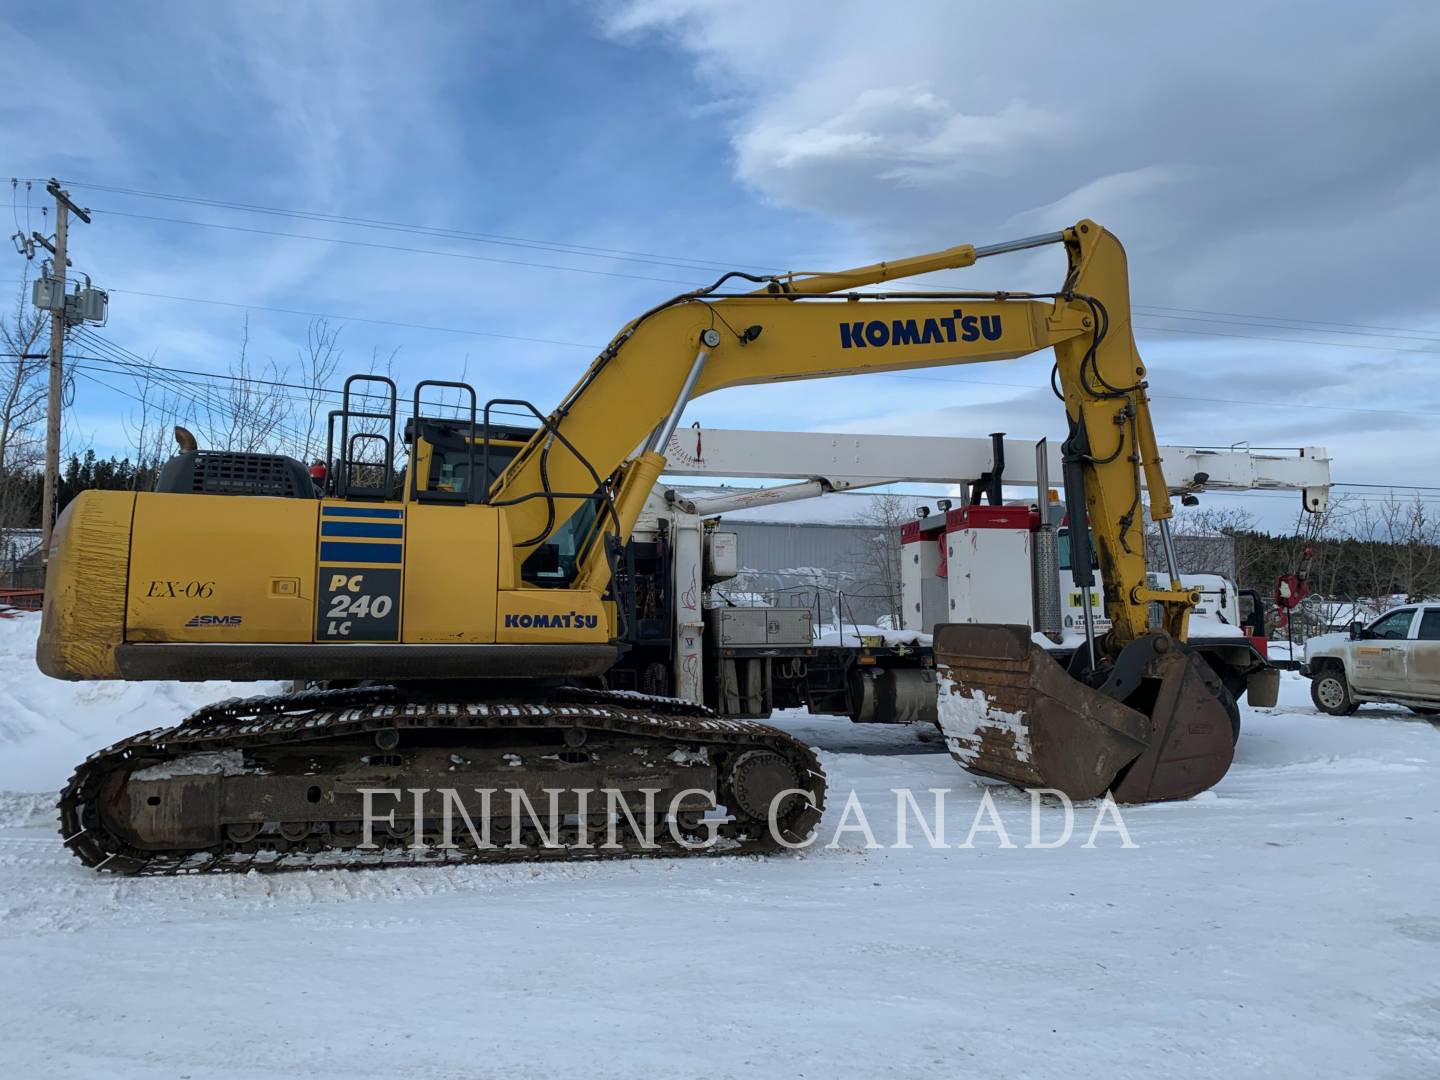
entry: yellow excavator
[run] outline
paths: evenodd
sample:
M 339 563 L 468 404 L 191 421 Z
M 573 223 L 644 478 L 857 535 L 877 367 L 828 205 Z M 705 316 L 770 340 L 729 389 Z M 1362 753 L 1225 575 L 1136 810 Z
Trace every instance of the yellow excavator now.
M 1064 670 L 1020 627 L 949 625 L 937 630 L 943 723 L 952 753 L 966 768 L 1018 784 L 1139 801 L 1187 797 L 1216 783 L 1232 760 L 1231 707 L 1215 670 L 1182 646 L 1193 595 L 1180 587 L 1168 530 L 1170 507 L 1148 410 L 1145 369 L 1132 340 L 1125 252 L 1115 236 L 1087 220 L 1063 231 L 980 248 L 970 245 L 841 272 L 756 276 L 739 272 L 655 306 L 626 325 L 549 415 L 512 398 L 484 403 L 464 384 L 425 380 L 415 387 L 404 477 L 396 476 L 397 388 L 387 378 L 352 376 L 332 423 L 328 481 L 318 487 L 297 460 L 190 448 L 169 461 L 154 492 L 85 491 L 56 523 L 37 663 L 59 679 L 302 680 L 327 688 L 223 702 L 95 753 L 80 765 L 60 797 L 64 841 L 83 862 L 116 873 L 161 873 L 692 852 L 766 852 L 805 842 L 822 816 L 825 778 L 813 752 L 783 732 L 758 723 L 718 719 L 688 703 L 603 690 L 603 676 L 624 647 L 635 615 L 625 544 L 666 460 L 662 452 L 691 398 L 731 386 L 1004 360 L 1054 348 L 1053 384 L 1069 419 L 1064 482 L 1072 520 L 1091 521 L 1111 627 Z M 1051 243 L 1064 247 L 1069 273 L 1053 294 L 868 288 Z M 1165 542 L 1169 589 L 1152 589 L 1145 574 L 1141 492 Z M 427 438 L 423 393 L 459 399 L 464 439 Z M 504 426 L 518 412 L 535 430 Z

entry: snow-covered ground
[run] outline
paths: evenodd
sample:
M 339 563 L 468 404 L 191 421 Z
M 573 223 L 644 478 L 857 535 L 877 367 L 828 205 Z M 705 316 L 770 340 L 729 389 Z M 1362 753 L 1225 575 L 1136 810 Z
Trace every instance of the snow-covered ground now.
M 1303 679 L 1287 674 L 1279 710 L 1247 710 L 1235 768 L 1214 791 L 1187 803 L 1125 809 L 1131 850 L 1111 831 L 1083 849 L 1096 808 L 1077 807 L 1075 842 L 1059 849 L 1000 848 L 994 833 L 978 834 L 971 849 L 930 850 L 912 817 L 909 850 L 867 849 L 858 831 L 842 834 L 838 846 L 785 857 L 138 880 L 101 876 L 74 863 L 54 836 L 50 794 L 0 796 L 0 1001 L 5 1076 L 327 1077 L 642 1076 L 766 1077 L 793 1076 L 1429 1077 L 1440 1075 L 1440 731 L 1400 710 L 1368 707 L 1348 719 L 1315 714 Z M 28 661 L 37 619 L 0 622 L 0 789 L 51 793 L 84 753 L 131 730 L 168 722 L 196 703 L 235 692 L 227 687 L 68 686 L 43 680 Z M 980 788 L 954 766 L 934 734 L 785 715 L 778 723 L 820 748 L 832 789 L 821 841 L 830 840 L 853 788 L 880 843 L 895 840 L 895 788 L 911 787 L 929 814 L 929 788 L 947 789 L 946 842 L 961 844 L 988 789 L 1016 845 L 1029 841 L 1029 801 L 1006 788 Z M 1042 836 L 1058 836 L 1064 812 L 1041 809 Z

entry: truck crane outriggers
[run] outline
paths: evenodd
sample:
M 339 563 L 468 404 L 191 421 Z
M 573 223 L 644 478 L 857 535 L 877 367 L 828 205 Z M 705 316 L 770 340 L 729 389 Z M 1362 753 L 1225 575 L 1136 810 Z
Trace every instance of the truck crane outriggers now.
M 624 543 L 665 464 L 664 450 L 690 398 L 731 386 L 1010 359 L 1053 347 L 1068 424 L 1063 477 L 1073 519 L 1092 521 L 1112 626 L 1067 673 L 1030 643 L 1028 627 L 942 626 L 935 647 L 953 683 L 940 713 L 970 731 L 972 764 L 999 777 L 1080 792 L 1099 787 L 1136 800 L 1183 798 L 1216 783 L 1231 763 L 1231 729 L 1214 672 L 1180 646 L 1194 594 L 1181 588 L 1172 556 L 1166 588 L 1151 588 L 1145 575 L 1140 510 L 1148 486 L 1151 515 L 1167 538 L 1170 509 L 1146 399 L 1146 371 L 1132 339 L 1125 254 L 1119 240 L 1090 220 L 1059 232 L 978 248 L 970 245 L 836 273 L 756 276 L 738 272 L 657 305 L 626 324 L 550 414 L 508 398 L 479 405 L 472 387 L 426 380 L 415 385 L 414 416 L 424 393 L 444 386 L 468 399 L 471 435 L 447 485 L 420 484 L 418 433 L 404 485 L 393 476 L 398 392 L 389 379 L 352 375 L 337 417 L 329 494 L 320 498 L 300 462 L 269 455 L 191 452 L 171 460 L 157 492 L 86 491 L 57 521 L 37 660 L 45 673 L 62 679 L 355 679 L 354 688 L 224 702 L 91 755 L 61 793 L 65 842 L 84 863 L 111 871 L 146 873 L 717 851 L 765 852 L 807 837 L 823 811 L 824 775 L 808 747 L 759 723 L 717 720 L 684 704 L 584 689 L 613 664 L 626 635 Z M 1069 272 L 1054 293 L 860 289 L 1051 244 L 1064 248 Z M 481 831 L 443 837 L 422 796 L 443 790 Z M 519 408 L 540 425 L 527 440 L 493 437 L 492 413 Z M 372 825 L 371 795 L 403 790 L 414 795 Z M 553 829 L 541 828 L 532 806 L 549 796 Z M 1146 627 L 1151 602 L 1165 611 L 1161 630 Z M 736 280 L 760 286 L 752 292 L 721 291 Z

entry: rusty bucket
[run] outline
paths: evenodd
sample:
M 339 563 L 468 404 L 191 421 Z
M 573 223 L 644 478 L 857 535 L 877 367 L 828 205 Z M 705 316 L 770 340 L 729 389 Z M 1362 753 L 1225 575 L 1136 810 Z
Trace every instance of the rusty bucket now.
M 1147 802 L 1187 798 L 1214 785 L 1227 772 L 1233 756 L 1232 726 L 1219 679 L 1204 661 L 1161 634 L 1134 643 L 1129 672 L 1117 661 L 1116 673 L 1127 677 L 1122 688 L 1113 677 L 1105 693 L 1069 675 L 1046 650 L 1034 644 L 1027 626 L 984 624 L 948 624 L 937 627 L 934 642 L 936 662 L 940 671 L 939 724 L 953 758 L 968 771 L 1024 787 L 1057 789 L 1075 800 L 1101 797 L 1108 789 L 1121 802 Z

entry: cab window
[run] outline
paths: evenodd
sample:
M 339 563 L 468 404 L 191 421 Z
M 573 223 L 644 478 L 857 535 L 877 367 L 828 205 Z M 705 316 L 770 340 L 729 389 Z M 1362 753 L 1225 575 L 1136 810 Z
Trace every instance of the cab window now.
M 1440 640 L 1440 608 L 1430 608 L 1426 607 L 1423 612 L 1417 636 L 1419 640 L 1429 640 L 1433 641 Z
M 567 585 L 576 577 L 580 562 L 589 546 L 599 507 L 598 499 L 583 500 L 567 521 L 555 528 L 551 534 L 522 565 L 522 579 L 528 583 L 543 586 L 562 587 Z M 565 503 L 556 499 L 556 507 L 563 507 Z
M 1415 609 L 1405 608 L 1387 614 L 1371 625 L 1368 629 L 1368 636 L 1372 638 L 1394 640 L 1407 638 Z
M 473 490 L 470 472 L 469 453 L 465 447 L 435 446 L 432 451 L 431 466 L 427 489 L 467 493 Z M 489 456 L 489 473 L 483 488 L 487 491 L 501 472 L 505 470 L 524 444 L 491 441 Z M 477 474 L 484 468 L 484 456 L 478 444 L 474 454 L 474 467 Z
M 1068 528 L 1063 528 L 1058 531 L 1057 543 L 1059 566 L 1062 571 L 1068 571 L 1072 569 L 1071 549 Z M 1099 571 L 1099 564 L 1092 533 L 1090 547 L 1092 569 Z

